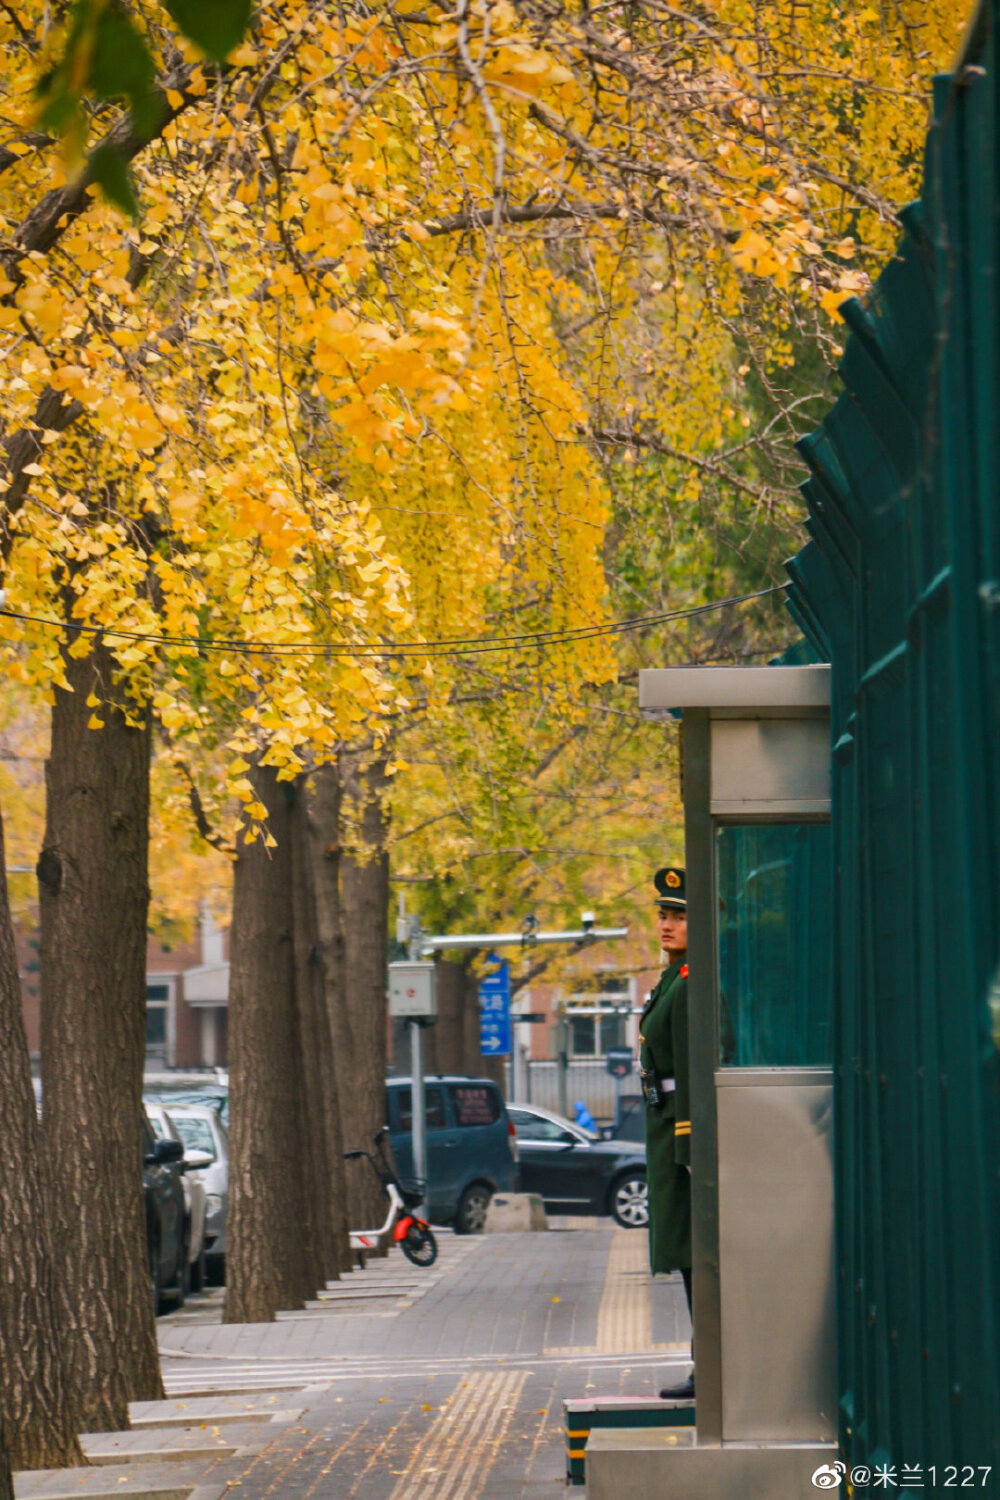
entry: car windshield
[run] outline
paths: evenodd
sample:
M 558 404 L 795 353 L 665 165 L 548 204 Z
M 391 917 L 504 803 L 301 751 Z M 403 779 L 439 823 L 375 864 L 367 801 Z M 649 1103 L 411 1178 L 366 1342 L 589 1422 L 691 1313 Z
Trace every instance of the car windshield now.
M 206 1119 L 177 1113 L 172 1116 L 174 1125 L 186 1148 L 206 1152 L 214 1158 L 216 1153 L 210 1125 Z
M 228 1124 L 228 1115 L 229 1105 L 228 1090 L 208 1086 L 201 1088 L 180 1088 L 150 1087 L 144 1091 L 144 1098 L 161 1101 L 169 1108 L 171 1103 L 180 1104 L 205 1105 L 216 1111 L 224 1124 Z
M 595 1141 L 599 1138 L 593 1133 L 576 1124 L 558 1116 L 539 1115 L 533 1112 L 512 1107 L 509 1111 L 519 1138 L 530 1140 L 553 1141 L 565 1140 L 567 1136 L 572 1137 L 582 1137 L 589 1141 Z

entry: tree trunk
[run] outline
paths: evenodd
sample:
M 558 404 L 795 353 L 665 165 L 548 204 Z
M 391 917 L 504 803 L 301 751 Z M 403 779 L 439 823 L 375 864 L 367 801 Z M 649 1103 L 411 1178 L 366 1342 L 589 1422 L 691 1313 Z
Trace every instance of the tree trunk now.
M 305 1107 L 308 1180 L 307 1189 L 313 1224 L 316 1286 L 337 1278 L 347 1262 L 345 1184 L 342 1137 L 333 1068 L 333 1054 L 325 990 L 322 953 L 317 926 L 317 906 L 305 777 L 297 783 L 293 827 L 293 898 L 296 1001 L 300 1035 L 303 1096 Z
M 438 958 L 435 967 L 435 989 L 437 1005 L 437 1023 L 425 1031 L 424 1040 L 425 1064 L 428 1073 L 456 1074 L 461 1075 L 470 1071 L 467 1049 L 467 1008 L 468 996 L 467 973 L 470 960 L 458 961 Z M 478 1018 L 477 1014 L 476 1045 L 478 1051 Z
M 299 1017 L 295 994 L 295 954 L 293 909 L 293 823 L 295 794 L 291 783 L 279 783 L 274 768 L 257 765 L 249 772 L 257 799 L 268 809 L 268 831 L 277 844 L 268 849 L 260 836 L 252 844 L 240 836 L 234 879 L 229 1008 L 229 1046 L 231 1093 L 227 1273 L 224 1321 L 232 1323 L 272 1321 L 278 1310 L 300 1306 L 319 1286 L 308 1182 L 307 1122 L 304 1117 Z
M 319 973 L 324 1017 L 322 1073 L 330 1178 L 330 1198 L 335 1266 L 330 1275 L 345 1273 L 351 1268 L 352 1260 L 349 1244 L 349 1221 L 339 1078 L 333 1035 L 341 1031 L 344 1002 L 344 956 L 340 888 L 340 826 L 341 786 L 339 765 L 333 763 L 317 768 L 309 778 L 306 794 L 308 844 Z
M 40 1164 L 40 1138 L 22 1011 L 22 1001 L 5 874 L 3 828 L 0 822 L 0 1247 L 0 1351 L 0 1500 L 11 1494 L 10 1469 L 57 1467 L 84 1463 L 64 1380 Z
M 56 1313 L 61 1332 L 68 1389 L 82 1431 L 127 1428 L 129 1401 L 163 1396 L 150 1286 L 141 1161 L 141 1099 L 145 1044 L 150 728 L 148 712 L 132 708 L 137 724 L 127 724 L 108 651 L 98 644 L 87 658 L 65 657 L 70 692 L 55 688 L 50 755 L 46 767 L 47 807 L 45 839 L 39 862 L 44 1184 L 51 1237 Z M 88 728 L 91 694 L 99 700 L 100 729 Z
M 374 1134 L 386 1122 L 387 1016 L 387 949 L 389 897 L 389 869 L 384 802 L 386 767 L 384 758 L 367 765 L 353 764 L 344 780 L 344 795 L 355 821 L 350 850 L 341 853 L 341 893 L 344 952 L 343 1008 L 335 1020 L 333 1035 L 345 1146 L 371 1150 Z M 348 1175 L 348 1198 L 352 1227 L 375 1227 L 385 1217 L 385 1199 L 373 1174 L 357 1162 Z

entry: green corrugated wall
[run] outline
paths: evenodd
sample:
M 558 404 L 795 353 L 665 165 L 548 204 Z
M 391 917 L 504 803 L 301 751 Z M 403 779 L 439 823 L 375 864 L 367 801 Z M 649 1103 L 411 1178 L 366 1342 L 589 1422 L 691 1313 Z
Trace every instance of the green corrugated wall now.
M 842 362 L 843 394 L 820 428 L 801 445 L 812 476 L 804 486 L 812 541 L 790 564 L 792 609 L 813 645 L 832 666 L 837 1255 L 841 1442 L 847 1463 L 921 1466 L 927 1493 L 932 1465 L 941 1489 L 947 1465 L 993 1466 L 984 1491 L 977 1471 L 976 1492 L 1000 1495 L 1000 1075 L 995 1027 L 1000 928 L 1000 163 L 998 159 L 998 0 L 989 0 L 960 68 L 935 83 L 935 118 L 927 140 L 923 199 L 905 211 L 900 247 L 867 301 L 843 308 L 851 332 Z

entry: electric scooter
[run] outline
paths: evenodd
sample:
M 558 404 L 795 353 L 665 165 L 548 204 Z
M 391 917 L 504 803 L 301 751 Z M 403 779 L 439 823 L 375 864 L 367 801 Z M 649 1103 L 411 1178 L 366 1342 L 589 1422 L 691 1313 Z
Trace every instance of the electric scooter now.
M 375 1154 L 359 1149 L 344 1152 L 345 1160 L 368 1160 L 389 1201 L 388 1215 L 382 1226 L 375 1230 L 350 1231 L 350 1244 L 363 1266 L 365 1253 L 377 1249 L 382 1237 L 390 1233 L 411 1263 L 423 1267 L 430 1267 L 437 1258 L 437 1242 L 429 1224 L 412 1213 L 422 1203 L 424 1184 L 416 1183 L 409 1189 L 404 1187 L 386 1157 L 383 1143 L 389 1129 L 383 1126 L 374 1137 Z

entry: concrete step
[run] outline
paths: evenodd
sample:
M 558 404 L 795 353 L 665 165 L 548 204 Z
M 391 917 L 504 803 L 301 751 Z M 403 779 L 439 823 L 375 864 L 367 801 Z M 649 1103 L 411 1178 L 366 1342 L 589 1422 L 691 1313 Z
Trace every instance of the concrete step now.
M 180 1427 L 140 1428 L 122 1432 L 83 1434 L 80 1441 L 89 1465 L 182 1461 L 190 1459 L 210 1459 L 231 1455 L 241 1449 L 259 1442 L 270 1422 L 270 1416 L 262 1421 L 233 1423 L 222 1426 L 205 1421 Z
M 404 1286 L 381 1284 L 377 1286 L 339 1286 L 319 1292 L 316 1301 L 332 1304 L 336 1302 L 398 1297 L 411 1289 L 410 1285 Z
M 586 1478 L 586 1443 L 597 1428 L 627 1429 L 633 1431 L 650 1428 L 693 1428 L 695 1423 L 695 1404 L 693 1400 L 665 1400 L 657 1397 L 641 1398 L 630 1396 L 616 1395 L 566 1398 L 563 1403 L 566 1434 L 567 1482 L 572 1485 L 582 1485 Z
M 131 1403 L 129 1409 L 132 1429 L 157 1429 L 167 1427 L 191 1427 L 200 1423 L 216 1425 L 278 1420 L 293 1421 L 302 1414 L 303 1407 L 290 1405 L 276 1395 L 262 1397 L 254 1394 L 249 1396 L 224 1396 L 192 1397 L 181 1399 Z
M 14 1488 L 15 1500 L 119 1500 L 123 1496 L 133 1500 L 188 1500 L 204 1475 L 204 1461 L 197 1462 L 111 1466 L 23 1472 L 15 1475 Z

